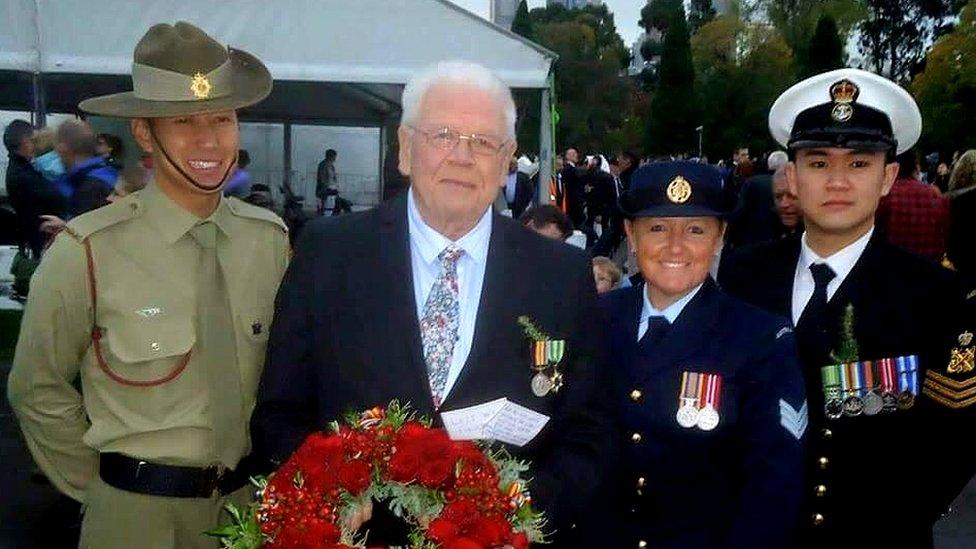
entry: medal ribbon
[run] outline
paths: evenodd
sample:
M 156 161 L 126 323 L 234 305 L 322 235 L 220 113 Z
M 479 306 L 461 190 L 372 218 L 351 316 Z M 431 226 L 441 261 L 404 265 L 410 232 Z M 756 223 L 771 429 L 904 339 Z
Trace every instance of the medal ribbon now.
M 706 393 L 711 375 L 710 374 L 698 373 L 697 393 L 696 398 L 695 406 L 700 410 L 703 406 L 706 397 Z
M 715 410 L 718 410 L 720 398 L 721 381 L 721 376 L 717 374 L 707 374 L 707 387 L 705 393 L 704 407 L 710 407 Z
M 534 341 L 534 364 L 536 368 L 543 368 L 546 364 L 546 347 L 547 341 Z
M 836 391 L 841 382 L 840 379 L 840 365 L 830 365 L 821 368 L 821 375 L 824 393 L 829 400 L 835 390 Z
M 841 377 L 841 384 L 842 394 L 845 394 L 849 391 L 851 383 L 850 378 L 850 370 L 847 364 L 842 364 L 837 366 L 840 371 Z
M 917 375 L 918 365 L 918 358 L 915 354 L 910 356 L 898 357 L 896 361 L 898 369 L 899 385 L 899 391 L 904 392 L 909 392 L 917 397 L 918 391 Z
M 874 389 L 876 388 L 876 383 L 874 374 L 873 363 L 870 361 L 866 361 L 858 363 L 862 371 L 863 385 L 861 389 L 861 397 L 865 396 Z
M 681 393 L 678 404 L 679 408 L 683 406 L 687 402 L 694 401 L 694 407 L 699 410 L 701 378 L 702 374 L 687 371 L 682 373 L 682 386 Z
M 851 383 L 850 390 L 852 395 L 859 396 L 863 386 L 862 372 L 859 363 L 855 362 L 845 364 L 849 372 L 849 379 Z
M 558 363 L 563 357 L 565 346 L 565 340 L 553 340 L 551 341 L 547 341 L 547 358 L 550 364 Z
M 895 391 L 895 384 L 894 361 L 889 358 L 879 360 L 879 368 L 881 377 L 882 391 L 886 394 L 893 394 Z

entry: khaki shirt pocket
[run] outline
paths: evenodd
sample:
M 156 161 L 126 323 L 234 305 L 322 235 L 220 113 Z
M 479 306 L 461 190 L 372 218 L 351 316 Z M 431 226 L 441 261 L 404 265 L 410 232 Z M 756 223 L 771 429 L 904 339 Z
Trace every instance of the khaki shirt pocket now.
M 155 385 L 176 378 L 186 364 L 186 355 L 196 343 L 196 335 L 192 318 L 182 315 L 146 317 L 135 313 L 130 315 L 124 314 L 107 314 L 101 326 L 102 336 L 101 340 L 103 368 L 108 367 L 107 375 L 120 383 L 140 385 Z

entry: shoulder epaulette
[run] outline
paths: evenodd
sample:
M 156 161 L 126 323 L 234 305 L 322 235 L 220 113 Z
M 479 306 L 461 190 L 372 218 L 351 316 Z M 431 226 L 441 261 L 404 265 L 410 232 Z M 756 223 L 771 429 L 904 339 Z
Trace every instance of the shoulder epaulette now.
M 268 222 L 277 226 L 287 233 L 288 229 L 284 222 L 278 215 L 268 209 L 250 204 L 234 197 L 229 197 L 227 200 L 228 207 L 233 214 L 240 217 Z
M 73 219 L 68 223 L 66 231 L 78 240 L 82 240 L 97 232 L 120 223 L 140 216 L 143 210 L 142 205 L 137 196 L 130 195 L 114 202 L 81 215 Z

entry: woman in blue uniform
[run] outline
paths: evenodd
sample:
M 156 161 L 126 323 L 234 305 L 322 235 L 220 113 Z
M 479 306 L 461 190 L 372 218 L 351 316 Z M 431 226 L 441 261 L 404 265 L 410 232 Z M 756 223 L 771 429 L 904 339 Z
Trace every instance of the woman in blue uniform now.
M 597 528 L 613 548 L 787 548 L 797 518 L 802 488 L 802 451 L 807 427 L 807 405 L 790 323 L 722 293 L 708 273 L 718 253 L 733 202 L 723 190 L 721 174 L 711 166 L 688 162 L 646 164 L 633 174 L 631 187 L 621 200 L 627 238 L 636 255 L 643 282 L 605 295 L 602 303 L 608 318 L 610 363 L 614 368 L 613 403 L 619 418 L 620 461 L 601 507 L 611 512 L 586 530 Z

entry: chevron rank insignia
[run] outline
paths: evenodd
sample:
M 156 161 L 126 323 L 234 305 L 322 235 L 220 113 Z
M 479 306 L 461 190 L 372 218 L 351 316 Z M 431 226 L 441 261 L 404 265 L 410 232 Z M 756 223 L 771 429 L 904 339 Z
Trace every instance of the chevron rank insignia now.
M 780 424 L 793 436 L 798 440 L 802 438 L 808 426 L 808 406 L 805 399 L 800 408 L 796 409 L 783 399 L 779 399 L 780 417 Z

